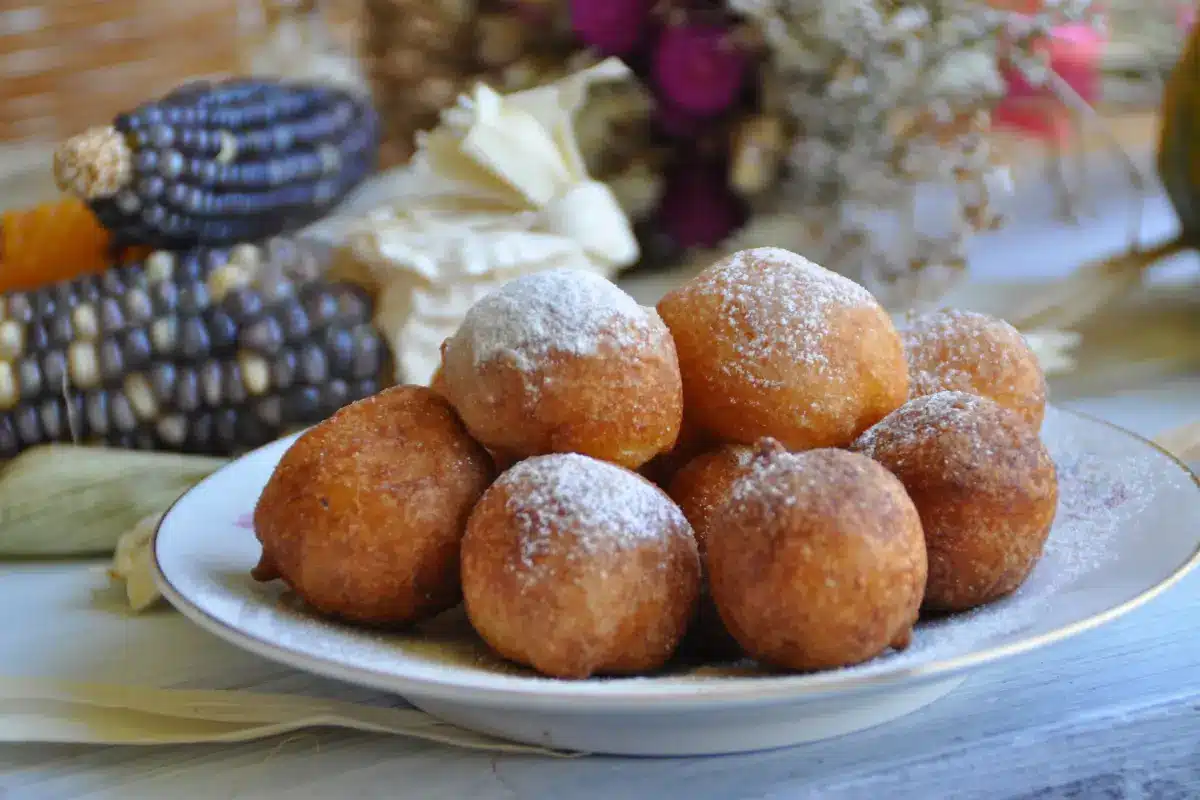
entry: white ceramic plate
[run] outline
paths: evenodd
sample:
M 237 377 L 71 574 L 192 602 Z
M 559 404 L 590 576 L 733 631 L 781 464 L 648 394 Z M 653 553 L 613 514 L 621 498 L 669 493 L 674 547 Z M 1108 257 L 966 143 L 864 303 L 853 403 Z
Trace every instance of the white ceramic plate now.
M 462 726 L 524 742 L 566 749 L 629 755 L 715 754 L 776 747 L 840 735 L 899 717 L 944 696 L 963 680 L 970 669 L 1056 641 L 1111 620 L 1159 594 L 1200 561 L 1200 484 L 1182 465 L 1150 443 L 1108 425 L 1051 408 L 1042 434 L 1060 470 L 1060 506 L 1045 556 L 1017 595 L 970 614 L 921 624 L 911 648 L 853 668 L 810 675 L 769 674 L 748 664 L 676 669 L 660 676 L 569 682 L 538 677 L 493 658 L 455 611 L 434 622 L 424 633 L 383 634 L 330 623 L 305 612 L 279 583 L 260 585 L 248 576 L 261 551 L 247 521 L 258 495 L 291 439 L 276 442 L 222 469 L 179 500 L 163 520 L 154 545 L 160 589 L 180 611 L 216 635 L 257 654 L 311 672 L 403 695 L 428 713 Z

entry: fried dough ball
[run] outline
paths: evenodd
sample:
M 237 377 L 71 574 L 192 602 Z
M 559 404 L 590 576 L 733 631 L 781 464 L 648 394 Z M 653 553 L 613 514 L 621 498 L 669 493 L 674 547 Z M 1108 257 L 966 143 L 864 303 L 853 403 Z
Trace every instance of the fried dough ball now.
M 733 484 L 747 472 L 755 451 L 753 447 L 742 445 L 727 445 L 697 456 L 676 473 L 668 489 L 668 494 L 680 508 L 692 526 L 701 556 L 706 553 L 709 528 L 715 511 L 728 497 Z
M 659 301 L 658 310 L 675 338 L 688 412 L 698 424 L 722 440 L 750 445 L 763 436 L 775 437 L 791 450 L 846 446 L 862 432 L 903 403 L 908 394 L 907 371 L 902 345 L 889 316 L 862 286 L 779 247 L 740 251 L 718 262 Z
M 913 399 L 862 436 L 853 449 L 873 458 L 901 479 L 920 514 L 929 556 L 929 578 L 923 607 L 937 611 L 961 611 L 989 603 L 1018 589 L 1040 557 L 1055 517 L 1058 491 L 1055 464 L 1035 431 L 1020 416 L 988 399 L 960 392 L 943 392 Z
M 924 314 L 914 319 L 901 330 L 909 366 L 911 397 L 930 395 L 942 391 L 960 391 L 985 397 L 1019 414 L 1036 429 L 1041 428 L 1046 400 L 1046 382 L 1038 360 L 1022 335 L 1004 320 L 976 312 L 948 309 Z
M 673 655 L 694 613 L 700 579 L 700 564 L 693 533 L 682 513 L 661 490 L 637 474 L 611 464 L 577 454 L 555 454 L 523 460 L 499 478 L 472 512 L 463 543 L 462 575 L 466 612 L 476 631 L 499 655 L 553 677 L 578 679 L 597 674 L 631 674 L 655 670 Z
M 712 449 L 716 445 L 708 434 L 700 429 L 689 417 L 685 410 L 675 445 L 667 451 L 656 456 L 637 471 L 661 488 L 666 489 L 679 471 L 694 459 Z
M 471 307 L 459 330 L 444 345 L 444 383 L 448 396 L 475 437 L 496 454 L 515 460 L 534 455 L 562 452 L 577 452 L 634 469 L 675 445 L 682 414 L 682 387 L 674 345 L 667 329 L 653 309 L 644 308 L 609 281 L 593 273 L 571 270 L 550 270 L 515 279 Z
M 714 600 L 732 636 L 757 660 L 786 669 L 808 671 L 852 665 L 874 658 L 889 647 L 907 647 L 924 592 L 927 569 L 925 546 L 918 514 L 899 481 L 868 457 L 830 448 L 790 454 L 770 439 L 759 445 L 748 472 L 734 483 L 729 498 L 714 514 L 707 545 L 707 563 Z
M 459 551 L 468 516 L 495 473 L 487 452 L 471 438 L 450 405 L 427 387 L 399 386 L 352 404 L 301 435 L 284 454 L 258 500 L 253 517 L 254 530 L 262 546 L 262 557 L 252 575 L 262 581 L 280 578 L 319 613 L 363 624 L 398 626 L 420 621 L 452 607 L 460 601 Z
M 726 629 L 712 600 L 704 564 L 711 524 L 716 511 L 729 497 L 732 486 L 748 471 L 754 451 L 750 446 L 728 445 L 695 457 L 675 474 L 667 492 L 680 508 L 691 525 L 696 538 L 702 566 L 701 594 L 696 617 L 685 641 L 685 648 L 705 656 L 716 658 L 732 658 L 741 654 L 741 648 Z
M 494 452 L 489 450 L 488 452 L 492 459 L 497 474 L 506 470 L 516 462 L 516 459 L 510 455 Z M 447 397 L 447 393 L 442 366 L 438 366 L 430 380 L 430 389 L 437 393 L 443 397 Z

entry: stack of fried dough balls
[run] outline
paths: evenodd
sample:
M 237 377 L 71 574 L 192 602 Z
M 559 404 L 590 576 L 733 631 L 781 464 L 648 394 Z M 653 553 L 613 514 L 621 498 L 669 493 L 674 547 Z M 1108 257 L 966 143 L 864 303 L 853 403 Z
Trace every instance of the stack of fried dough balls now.
M 751 657 L 772 668 L 809 671 L 853 665 L 908 645 L 921 610 L 964 610 L 993 600 L 1018 588 L 1040 556 L 1057 505 L 1054 467 L 1037 435 L 1046 393 L 1036 359 L 1003 322 L 984 317 L 915 320 L 902 331 L 866 289 L 787 250 L 760 247 L 722 259 L 648 309 L 594 273 L 557 269 L 519 278 L 478 301 L 446 344 L 433 389 L 400 386 L 349 407 L 296 440 L 276 469 L 256 508 L 255 529 L 264 549 L 256 577 L 284 580 L 317 611 L 364 624 L 412 625 L 461 603 L 474 630 L 500 656 L 554 678 L 654 673 L 679 653 L 707 660 Z

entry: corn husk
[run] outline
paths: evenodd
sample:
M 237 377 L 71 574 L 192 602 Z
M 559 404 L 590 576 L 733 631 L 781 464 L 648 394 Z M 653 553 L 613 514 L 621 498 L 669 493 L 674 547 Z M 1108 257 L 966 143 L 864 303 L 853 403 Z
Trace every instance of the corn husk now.
M 377 296 L 375 323 L 387 336 L 395 358 L 397 383 L 428 383 L 441 361 L 441 343 L 452 335 L 472 305 L 491 290 L 521 276 L 561 267 L 592 271 L 609 278 L 636 261 L 640 252 L 630 222 L 611 187 L 591 177 L 574 133 L 574 120 L 593 84 L 630 81 L 632 73 L 620 61 L 609 59 L 544 86 L 504 95 L 481 83 L 443 113 L 440 126 L 420 137 L 420 149 L 411 164 L 376 182 L 396 192 L 388 198 L 386 189 L 374 194 L 380 205 L 358 217 L 327 220 L 320 235 L 340 246 L 334 276 L 363 284 Z
M 163 598 L 154 579 L 152 545 L 155 532 L 164 514 L 155 513 L 139 521 L 133 528 L 122 535 L 118 541 L 109 574 L 115 584 L 121 584 L 131 611 L 138 613 L 149 610 L 159 605 Z
M 218 458 L 67 445 L 48 445 L 27 450 L 0 470 L 0 557 L 111 555 L 119 539 L 147 516 L 165 511 L 182 493 L 227 462 Z

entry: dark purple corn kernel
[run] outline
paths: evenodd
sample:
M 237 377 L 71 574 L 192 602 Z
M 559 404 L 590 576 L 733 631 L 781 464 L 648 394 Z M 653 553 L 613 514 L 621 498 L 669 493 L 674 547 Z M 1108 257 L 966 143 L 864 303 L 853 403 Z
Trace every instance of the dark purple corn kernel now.
M 179 332 L 178 353 L 183 359 L 191 361 L 200 360 L 207 357 L 211 351 L 211 339 L 203 320 L 197 316 L 189 316 L 181 318 Z
M 154 366 L 149 373 L 149 382 L 156 399 L 161 404 L 168 404 L 172 402 L 176 392 L 178 370 L 172 363 L 161 363 Z
M 283 411 L 285 421 L 292 424 L 302 424 L 320 419 L 321 393 L 317 387 L 309 386 L 302 386 L 289 391 L 284 398 L 284 406 Z
M 239 338 L 239 343 L 241 347 L 269 356 L 277 354 L 284 344 L 283 329 L 278 319 L 273 316 L 265 316 L 241 330 Z
M 127 288 L 118 273 L 114 270 L 109 270 L 100 277 L 100 286 L 103 295 L 110 298 L 115 298 L 120 295 L 123 295 Z
M 109 429 L 109 402 L 107 390 L 92 390 L 85 395 L 83 403 L 84 416 L 89 432 L 99 436 L 105 436 Z
M 17 455 L 22 450 L 22 445 L 12 418 L 11 414 L 0 414 L 0 458 L 6 459 Z
M 145 330 L 141 328 L 136 328 L 125 332 L 120 338 L 122 356 L 127 366 L 132 369 L 141 369 L 150 363 L 153 355 L 153 349 L 149 338 Z
M 237 344 L 238 332 L 238 324 L 231 315 L 221 308 L 210 308 L 205 316 L 212 349 L 215 354 L 226 354 Z
M 24 348 L 26 352 L 36 352 L 45 349 L 50 346 L 50 335 L 45 325 L 40 321 L 32 321 L 26 325 L 25 332 L 25 341 Z
M 202 407 L 202 396 L 199 375 L 194 369 L 182 369 L 177 376 L 174 405 L 182 412 L 191 412 Z
M 17 361 L 15 371 L 20 399 L 27 401 L 34 400 L 42 394 L 43 384 L 43 379 L 38 357 L 34 355 L 29 355 Z
M 188 452 L 197 453 L 211 453 L 214 434 L 214 421 L 211 413 L 205 412 L 197 415 L 191 419 L 191 423 L 185 447 Z
M 347 378 L 352 377 L 355 357 L 355 341 L 354 334 L 346 328 L 334 327 L 326 330 L 323 336 L 324 342 L 324 349 L 329 358 L 331 372 L 338 377 Z
M 41 370 L 44 383 L 48 387 L 63 387 L 67 385 L 64 381 L 67 375 L 67 360 L 63 350 L 51 350 L 43 353 L 41 357 Z
M 151 286 L 150 295 L 155 313 L 159 315 L 172 313 L 178 308 L 178 288 L 176 284 L 170 281 L 161 281 Z
M 272 384 L 278 389 L 283 390 L 291 388 L 295 382 L 298 369 L 298 360 L 296 352 L 290 349 L 284 349 L 274 357 L 270 364 L 271 380 Z
M 70 343 L 74 337 L 74 327 L 70 317 L 63 315 L 57 315 L 51 319 L 48 328 L 48 333 L 51 346 L 62 347 Z
M 44 320 L 54 314 L 57 308 L 53 292 L 50 290 L 40 290 L 33 293 L 32 298 L 35 317 Z
M 51 398 L 42 402 L 39 408 L 39 417 L 44 435 L 48 441 L 59 441 L 63 439 L 64 433 L 69 433 L 69 424 L 65 405 L 60 398 Z
M 27 405 L 18 408 L 13 414 L 12 418 L 17 435 L 23 447 L 29 447 L 39 444 L 43 441 L 43 435 L 40 418 L 37 408 L 31 405 Z
M 113 338 L 102 341 L 97 351 L 98 367 L 102 382 L 107 385 L 113 385 L 119 383 L 125 374 L 126 366 L 121 348 Z

